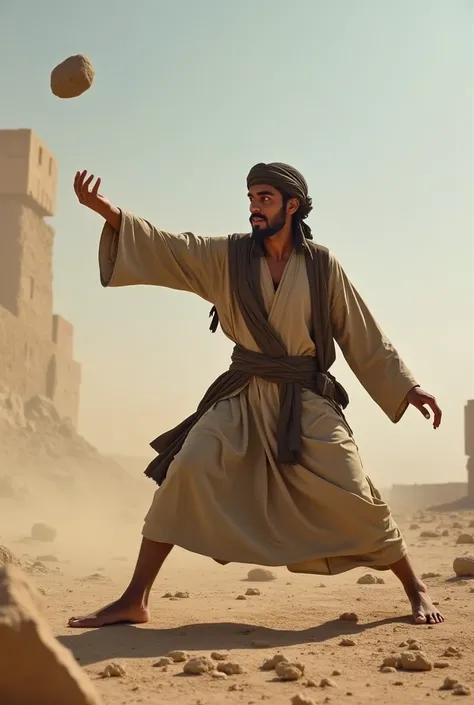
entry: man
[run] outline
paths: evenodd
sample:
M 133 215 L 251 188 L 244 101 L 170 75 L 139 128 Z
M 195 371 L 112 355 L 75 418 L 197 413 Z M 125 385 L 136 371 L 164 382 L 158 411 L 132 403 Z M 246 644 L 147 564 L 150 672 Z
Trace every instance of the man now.
M 224 333 L 237 344 L 231 368 L 216 381 L 193 416 L 152 444 L 160 454 L 147 473 L 160 484 L 144 523 L 142 542 L 133 578 L 120 599 L 86 617 L 69 619 L 70 627 L 97 627 L 120 622 L 143 623 L 149 619 L 148 597 L 159 570 L 175 544 L 218 561 L 287 566 L 293 572 L 333 575 L 362 565 L 381 570 L 391 569 L 405 587 L 415 624 L 433 624 L 444 621 L 411 566 L 403 538 L 386 505 L 364 471 L 351 430 L 343 414 L 341 398 L 315 389 L 315 379 L 325 379 L 324 389 L 338 390 L 329 372 L 321 377 L 317 361 L 324 338 L 314 345 L 319 322 L 312 314 L 326 296 L 330 330 L 357 378 L 390 419 L 396 424 L 411 404 L 429 419 L 428 406 L 433 412 L 433 427 L 438 429 L 442 414 L 433 396 L 423 391 L 377 324 L 334 255 L 327 253 L 327 290 L 320 289 L 319 304 L 312 288 L 311 260 L 324 257 L 309 247 L 312 232 L 304 221 L 313 207 L 303 175 L 287 164 L 257 164 L 247 176 L 252 232 L 238 240 L 252 257 L 236 262 L 233 238 L 199 238 L 190 233 L 175 235 L 159 230 L 146 221 L 116 207 L 99 193 L 100 179 L 77 172 L 74 186 L 79 202 L 105 218 L 99 249 L 100 276 L 103 286 L 152 285 L 193 292 L 213 304 Z M 257 284 L 253 299 L 243 298 L 251 267 L 256 267 Z M 280 355 L 262 354 L 267 343 L 284 352 Z M 306 382 L 295 379 L 296 369 L 300 371 Z

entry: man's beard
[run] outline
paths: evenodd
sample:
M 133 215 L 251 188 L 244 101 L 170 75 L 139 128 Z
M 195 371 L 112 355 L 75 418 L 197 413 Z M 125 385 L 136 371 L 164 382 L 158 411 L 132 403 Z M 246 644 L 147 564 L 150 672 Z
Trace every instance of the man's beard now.
M 254 227 L 252 224 L 253 214 L 250 218 L 250 222 L 252 226 L 252 238 L 257 242 L 261 244 L 269 237 L 271 237 L 281 231 L 286 223 L 286 215 L 285 210 L 283 207 L 275 217 L 272 226 L 266 217 L 259 215 L 258 217 L 262 219 L 266 222 L 266 227 Z

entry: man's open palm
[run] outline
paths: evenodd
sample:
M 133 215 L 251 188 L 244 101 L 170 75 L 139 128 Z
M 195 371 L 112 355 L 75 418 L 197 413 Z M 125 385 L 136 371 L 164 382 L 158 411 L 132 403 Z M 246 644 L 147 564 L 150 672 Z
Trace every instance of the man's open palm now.
M 79 201 L 83 205 L 98 213 L 103 212 L 103 207 L 110 207 L 110 201 L 98 191 L 101 183 L 101 179 L 97 178 L 94 185 L 90 188 L 95 175 L 87 176 L 87 171 L 84 171 L 76 173 L 74 181 L 74 190 Z

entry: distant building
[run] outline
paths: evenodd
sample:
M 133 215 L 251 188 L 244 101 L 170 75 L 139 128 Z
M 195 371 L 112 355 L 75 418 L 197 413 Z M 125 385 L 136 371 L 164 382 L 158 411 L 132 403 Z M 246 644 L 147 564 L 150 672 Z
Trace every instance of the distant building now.
M 44 219 L 55 214 L 57 170 L 57 162 L 39 137 L 30 129 L 0 130 L 0 384 L 15 392 L 26 401 L 37 394 L 49 397 L 62 417 L 68 417 L 75 427 L 78 419 L 81 366 L 73 359 L 73 326 L 59 315 L 53 314 L 52 261 L 54 231 Z

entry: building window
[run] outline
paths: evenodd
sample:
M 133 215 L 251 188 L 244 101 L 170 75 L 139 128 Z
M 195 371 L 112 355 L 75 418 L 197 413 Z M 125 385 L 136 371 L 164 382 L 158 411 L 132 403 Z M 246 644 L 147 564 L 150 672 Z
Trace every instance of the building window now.
M 38 156 L 38 165 L 40 166 L 42 165 L 43 149 L 42 147 L 39 147 Z

